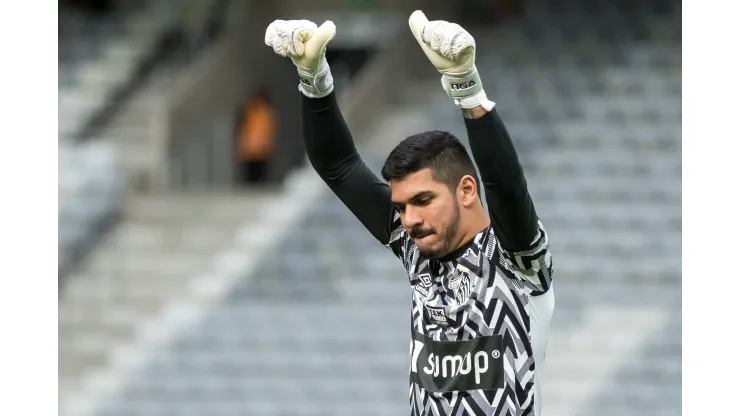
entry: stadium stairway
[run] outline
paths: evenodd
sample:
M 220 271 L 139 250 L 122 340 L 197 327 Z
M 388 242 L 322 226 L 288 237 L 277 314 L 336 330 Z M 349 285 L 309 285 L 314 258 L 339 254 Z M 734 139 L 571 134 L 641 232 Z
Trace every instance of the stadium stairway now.
M 135 142 L 134 137 L 148 137 L 154 130 L 140 118 L 129 122 L 144 127 L 123 139 L 117 130 L 100 130 L 123 105 L 130 104 L 129 93 L 139 89 L 141 81 L 147 80 L 152 68 L 160 68 L 164 50 L 171 46 L 178 18 L 171 10 L 178 3 L 132 0 L 113 2 L 112 9 L 104 15 L 90 15 L 68 7 L 61 7 L 59 21 L 59 145 L 60 152 L 59 191 L 60 202 L 59 219 L 59 277 L 61 290 L 68 273 L 118 220 L 121 200 L 126 192 L 132 157 L 128 144 Z M 135 160 L 151 155 L 151 151 L 133 155 Z M 133 102 L 134 108 L 141 107 L 141 102 Z
M 101 133 L 102 140 L 110 143 L 117 148 L 122 167 L 127 174 L 130 184 L 134 187 L 140 184 L 143 177 L 160 156 L 155 150 L 157 147 L 153 145 L 155 138 L 161 135 L 161 120 L 165 118 L 166 98 L 171 91 L 172 84 L 182 69 L 177 65 L 169 62 L 165 62 L 153 71 L 155 72 L 133 93 L 130 98 L 112 118 Z
M 80 383 L 95 370 L 106 365 L 116 348 L 129 342 L 137 335 L 137 326 L 150 320 L 172 299 L 188 299 L 189 286 L 201 272 L 207 272 L 218 259 L 216 255 L 233 243 L 237 226 L 247 218 L 254 217 L 264 204 L 269 192 L 260 193 L 256 191 L 242 197 L 231 195 L 130 195 L 123 210 L 125 216 L 119 225 L 112 230 L 70 277 L 63 296 L 59 299 L 59 358 L 60 400 L 80 388 Z
M 179 21 L 182 38 L 169 44 L 167 50 L 149 71 L 131 91 L 127 98 L 97 130 L 98 139 L 109 143 L 117 148 L 122 168 L 126 173 L 132 187 L 139 189 L 151 185 L 150 174 L 164 157 L 162 153 L 166 151 L 160 138 L 166 135 L 167 124 L 162 120 L 169 120 L 168 110 L 172 102 L 177 82 L 181 81 L 198 68 L 199 60 L 211 50 L 221 32 L 206 40 L 201 40 L 198 47 L 188 48 L 186 24 L 180 22 L 188 15 L 205 15 L 216 13 L 218 8 L 226 8 L 231 13 L 238 14 L 243 13 L 241 2 L 192 0 L 194 1 L 154 2 L 155 16 L 169 15 L 170 20 Z M 147 21 L 156 21 L 155 17 Z
M 85 131 L 93 120 L 136 76 L 139 66 L 156 54 L 159 43 L 172 28 L 175 22 L 165 2 L 152 2 L 131 1 L 118 4 L 112 15 L 103 18 L 85 17 L 71 10 L 63 10 L 60 15 L 59 70 L 59 138 L 74 138 Z
M 125 194 L 125 184 L 123 171 L 118 167 L 115 148 L 100 142 L 88 142 L 83 144 L 69 145 L 60 140 L 58 148 L 58 164 L 59 168 L 58 183 L 58 216 L 59 220 L 58 239 L 58 268 L 60 291 L 64 289 L 64 278 L 95 244 L 98 240 L 119 218 L 121 202 Z

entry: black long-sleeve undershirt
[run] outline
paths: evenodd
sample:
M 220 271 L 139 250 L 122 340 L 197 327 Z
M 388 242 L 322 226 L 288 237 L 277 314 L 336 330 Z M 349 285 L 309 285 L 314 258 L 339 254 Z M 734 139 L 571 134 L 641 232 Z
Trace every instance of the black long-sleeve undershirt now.
M 394 212 L 389 185 L 378 177 L 364 164 L 357 151 L 350 132 L 338 106 L 335 94 L 331 93 L 326 97 L 315 99 L 302 96 L 302 126 L 304 142 L 310 163 L 324 181 L 375 238 L 385 245 L 390 241 Z M 472 152 L 480 173 L 494 231 L 502 247 L 511 252 L 527 250 L 538 233 L 537 217 L 513 143 L 497 112 L 493 110 L 480 118 L 465 120 Z
M 464 119 L 473 157 L 480 174 L 481 183 L 484 190 L 492 227 L 502 247 L 511 252 L 525 251 L 530 248 L 539 231 L 537 214 L 527 186 L 525 176 L 512 140 L 495 107 L 492 111 L 476 119 Z
M 386 245 L 389 241 L 394 210 L 391 200 L 390 186 L 378 177 L 367 167 L 358 154 L 351 135 L 336 100 L 335 92 L 325 97 L 314 99 L 302 95 L 302 127 L 304 142 L 310 163 L 322 179 L 377 240 Z

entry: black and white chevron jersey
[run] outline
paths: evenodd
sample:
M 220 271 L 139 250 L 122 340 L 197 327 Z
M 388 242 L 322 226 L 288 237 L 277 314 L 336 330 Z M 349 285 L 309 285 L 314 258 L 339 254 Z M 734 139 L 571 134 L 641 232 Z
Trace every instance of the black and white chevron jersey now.
M 514 146 L 495 108 L 477 119 L 464 119 L 473 158 L 479 170 L 491 225 L 451 253 L 438 260 L 423 258 L 401 224 L 400 217 L 392 202 L 390 186 L 371 171 L 360 158 L 339 108 L 335 94 L 315 99 L 303 96 L 301 117 L 304 143 L 311 164 L 328 186 L 377 240 L 390 249 L 403 263 L 408 273 L 412 296 L 410 354 L 410 396 L 412 416 L 539 416 L 541 411 L 540 389 L 548 328 L 553 311 L 552 266 L 547 233 L 538 219 Z
M 537 366 L 542 364 L 549 322 L 554 305 L 551 289 L 552 265 L 546 233 L 540 222 L 538 236 L 530 251 L 509 253 L 501 248 L 491 227 L 484 229 L 472 241 L 439 260 L 424 259 L 396 217 L 398 225 L 388 246 L 402 261 L 407 270 L 412 291 L 410 389 L 411 415 L 443 416 L 534 415 L 539 413 L 541 388 Z

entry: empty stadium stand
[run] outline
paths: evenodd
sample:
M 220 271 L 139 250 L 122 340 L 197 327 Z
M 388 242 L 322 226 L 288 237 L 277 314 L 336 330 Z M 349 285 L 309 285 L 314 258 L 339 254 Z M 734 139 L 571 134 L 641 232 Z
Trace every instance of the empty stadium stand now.
M 165 93 L 164 87 L 147 94 L 138 92 L 145 86 L 170 80 L 173 67 L 184 64 L 182 59 L 172 63 L 172 56 L 177 57 L 187 30 L 183 26 L 185 11 L 197 6 L 209 26 L 205 36 L 213 37 L 222 22 L 208 20 L 209 15 L 218 19 L 229 6 L 228 0 L 182 2 L 129 0 L 109 2 L 112 8 L 105 13 L 95 13 L 66 5 L 59 5 L 59 88 L 58 92 L 59 146 L 59 240 L 59 275 L 62 288 L 63 280 L 117 221 L 123 214 L 123 203 L 130 187 L 133 167 L 140 168 L 151 156 L 141 149 L 153 133 L 151 119 L 156 114 L 149 103 L 153 94 L 160 100 L 154 104 L 161 106 L 161 98 Z
M 122 269 L 120 258 L 99 257 L 79 270 L 80 282 L 60 304 L 60 364 L 66 361 L 63 383 L 74 396 L 93 371 L 115 386 L 93 405 L 95 416 L 282 415 L 302 416 L 407 414 L 409 289 L 401 265 L 374 240 L 326 188 L 314 195 L 305 189 L 322 185 L 309 177 L 285 193 L 296 192 L 306 212 L 286 223 L 283 236 L 271 225 L 248 234 L 238 225 L 244 217 L 265 218 L 281 195 L 260 195 L 248 201 L 240 197 L 194 196 L 187 207 L 157 196 L 128 209 L 136 214 L 105 243 L 130 256 Z M 496 28 L 471 29 L 480 47 L 478 65 L 487 90 L 514 136 L 540 217 L 549 231 L 554 255 L 557 303 L 546 367 L 545 414 L 553 416 L 681 415 L 681 50 L 680 3 L 666 0 L 609 2 L 570 0 L 532 4 L 524 17 Z M 385 155 L 401 137 L 423 129 L 446 129 L 465 138 L 461 116 L 444 95 L 432 69 L 406 85 L 403 100 L 388 109 L 374 136 L 360 150 L 369 165 L 378 171 Z M 190 317 L 195 309 L 207 311 L 204 316 L 176 327 L 172 337 L 142 353 L 137 365 L 116 364 L 117 371 L 110 371 L 112 351 L 121 344 L 138 342 L 137 324 L 155 317 L 174 292 L 197 307 L 177 309 Z M 222 302 L 208 303 L 192 298 L 193 284 L 228 273 L 234 285 Z M 61 415 L 83 415 L 72 405 Z M 262 240 L 271 240 L 270 250 L 259 251 Z
M 59 278 L 63 278 L 119 217 L 127 183 L 125 172 L 120 164 L 119 153 L 114 145 L 90 136 L 93 129 L 140 79 L 147 68 L 161 51 L 162 43 L 174 26 L 172 15 L 161 4 L 139 1 L 117 2 L 109 14 L 90 14 L 74 8 L 60 7 L 59 16 L 59 205 Z M 82 139 L 92 139 L 83 144 Z

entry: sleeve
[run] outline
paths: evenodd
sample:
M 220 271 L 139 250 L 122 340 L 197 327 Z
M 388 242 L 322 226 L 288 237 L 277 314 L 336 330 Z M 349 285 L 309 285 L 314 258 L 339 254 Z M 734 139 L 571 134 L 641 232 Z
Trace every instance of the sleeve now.
M 534 296 L 542 295 L 548 291 L 552 283 L 553 272 L 552 257 L 549 246 L 549 241 L 547 233 L 542 223 L 538 221 L 538 232 L 537 236 L 529 249 L 515 252 L 508 251 L 501 246 L 499 240 L 498 247 L 501 254 L 500 260 L 502 267 L 509 271 L 514 278 L 516 284 L 519 288 L 528 292 Z
M 332 191 L 374 237 L 388 248 L 400 259 L 404 260 L 408 238 L 400 222 L 400 218 L 392 203 L 390 186 L 375 175 L 366 165 L 358 154 L 350 132 L 341 112 L 334 91 L 324 98 L 310 98 L 302 95 L 302 128 L 304 142 L 309 160 L 312 166 Z
M 517 283 L 535 295 L 547 292 L 552 280 L 552 265 L 548 236 L 544 227 L 538 218 L 514 144 L 495 107 L 492 111 L 476 119 L 465 119 L 471 150 L 480 174 L 482 187 L 485 194 L 496 242 L 501 255 L 502 265 L 514 276 Z

